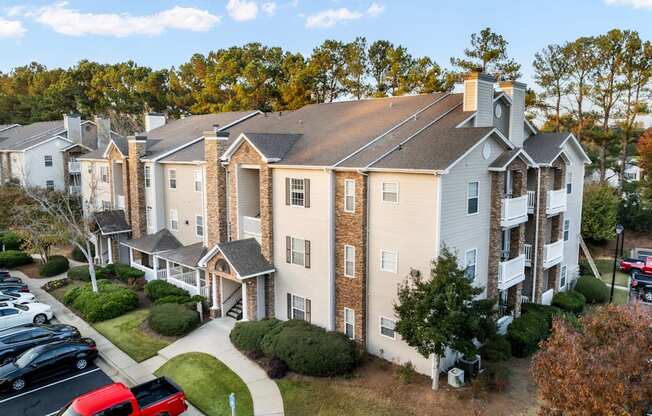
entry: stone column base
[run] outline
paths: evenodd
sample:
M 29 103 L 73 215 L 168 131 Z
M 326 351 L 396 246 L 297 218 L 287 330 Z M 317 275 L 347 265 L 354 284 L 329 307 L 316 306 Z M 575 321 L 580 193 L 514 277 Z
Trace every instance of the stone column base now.
M 220 309 L 216 307 L 211 307 L 209 310 L 210 317 L 213 319 L 222 317 L 222 314 Z

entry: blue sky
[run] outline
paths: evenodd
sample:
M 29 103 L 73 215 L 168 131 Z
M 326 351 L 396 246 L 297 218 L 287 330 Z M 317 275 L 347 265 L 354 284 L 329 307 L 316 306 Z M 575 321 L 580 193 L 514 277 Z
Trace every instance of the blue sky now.
M 638 30 L 644 39 L 652 39 L 652 0 L 518 0 L 468 1 L 330 0 L 161 0 L 154 1 L 71 0 L 0 0 L 0 72 L 34 60 L 51 67 L 67 67 L 82 59 L 115 62 L 131 59 L 140 64 L 159 68 L 182 64 L 194 53 L 256 41 L 306 53 L 325 39 L 351 40 L 357 36 L 365 36 L 368 40 L 385 39 L 406 46 L 414 56 L 428 55 L 443 66 L 449 66 L 450 56 L 460 56 L 472 33 L 489 26 L 510 41 L 509 53 L 523 65 L 526 82 L 531 83 L 531 63 L 534 53 L 550 43 L 559 43 L 584 35 L 600 34 L 614 27 Z

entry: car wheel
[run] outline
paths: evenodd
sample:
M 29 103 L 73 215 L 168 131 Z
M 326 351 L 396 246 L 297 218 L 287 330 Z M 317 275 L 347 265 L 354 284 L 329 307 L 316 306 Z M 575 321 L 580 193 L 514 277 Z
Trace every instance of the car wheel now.
M 75 366 L 78 370 L 82 370 L 86 368 L 88 364 L 88 361 L 84 358 L 80 358 L 75 361 Z
M 5 365 L 10 363 L 13 362 L 14 358 L 11 356 L 5 356 L 7 357 L 3 357 L 0 362 L 1 362 L 1 365 Z
M 24 380 L 19 378 L 19 379 L 14 380 L 12 383 L 12 389 L 15 391 L 20 391 L 24 389 L 26 385 L 25 381 Z
M 37 324 L 45 324 L 47 321 L 47 317 L 43 314 L 39 314 L 35 316 L 33 322 Z
M 652 291 L 647 291 L 646 293 L 645 291 L 644 297 L 645 301 L 650 302 L 652 302 Z

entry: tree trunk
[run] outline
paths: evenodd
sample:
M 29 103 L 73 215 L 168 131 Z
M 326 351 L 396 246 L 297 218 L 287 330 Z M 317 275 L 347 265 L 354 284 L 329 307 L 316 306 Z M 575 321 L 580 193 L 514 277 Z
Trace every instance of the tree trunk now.
M 438 391 L 439 387 L 439 366 L 440 358 L 437 353 L 433 354 L 432 363 L 432 390 Z
M 98 293 L 98 288 L 96 276 L 96 272 L 94 266 L 94 262 L 92 256 L 92 252 L 90 247 L 90 243 L 87 239 L 86 244 L 86 249 L 84 253 L 87 260 L 89 271 L 90 278 L 93 292 Z
M 619 176 L 620 182 L 619 180 L 618 194 L 622 196 L 623 192 L 624 182 L 625 178 L 624 177 L 626 166 L 627 156 L 628 158 L 627 150 L 629 139 L 630 132 L 627 130 L 622 134 L 624 135 L 622 144 L 621 155 L 621 165 L 619 171 Z

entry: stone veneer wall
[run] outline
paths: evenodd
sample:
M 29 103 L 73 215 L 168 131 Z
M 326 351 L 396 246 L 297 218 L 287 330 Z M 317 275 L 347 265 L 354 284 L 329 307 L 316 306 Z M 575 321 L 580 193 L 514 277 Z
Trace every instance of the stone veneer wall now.
M 146 230 L 146 208 L 143 164 L 140 159 L 145 156 L 146 146 L 146 139 L 135 140 L 133 136 L 128 139 L 129 153 L 129 195 L 131 205 L 129 212 L 131 229 L 133 238 L 138 238 L 145 234 Z
M 226 170 L 220 163 L 219 158 L 223 151 L 223 141 L 215 137 L 205 137 L 204 141 L 206 168 L 205 167 L 206 176 L 206 193 L 205 198 L 207 206 L 207 246 L 211 248 L 220 242 L 227 241 L 226 189 Z
M 335 326 L 338 331 L 344 332 L 344 307 L 351 309 L 355 312 L 355 340 L 364 345 L 366 340 L 367 284 L 366 256 L 367 252 L 367 195 L 368 177 L 356 172 L 339 172 L 335 172 Z M 355 208 L 353 213 L 344 211 L 344 188 L 346 179 L 353 179 L 355 183 Z M 355 277 L 347 277 L 344 273 L 344 245 L 350 245 L 355 247 Z

